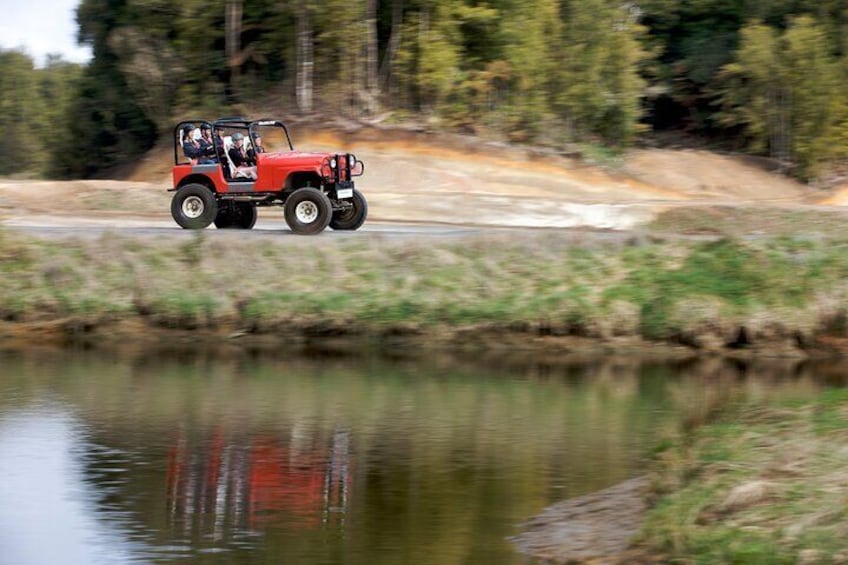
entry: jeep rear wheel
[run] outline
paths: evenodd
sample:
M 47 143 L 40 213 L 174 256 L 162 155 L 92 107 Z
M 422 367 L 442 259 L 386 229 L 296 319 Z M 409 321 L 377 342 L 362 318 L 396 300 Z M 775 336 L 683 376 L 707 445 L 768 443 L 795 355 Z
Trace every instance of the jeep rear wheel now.
M 302 235 L 312 235 L 324 231 L 329 224 L 332 217 L 332 206 L 327 196 L 322 192 L 314 188 L 306 187 L 297 190 L 289 196 L 285 203 L 284 214 L 286 222 L 294 233 Z
M 210 225 L 217 215 L 218 207 L 214 194 L 205 186 L 198 184 L 188 184 L 177 191 L 172 200 L 171 209 L 172 216 L 178 225 L 185 229 L 203 229 Z
M 366 220 L 368 209 L 366 200 L 362 193 L 354 189 L 352 202 L 346 202 L 351 206 L 341 210 L 335 211 L 329 225 L 334 230 L 356 230 L 360 228 Z
M 214 222 L 217 229 L 252 229 L 255 225 L 258 216 L 256 206 L 250 203 L 236 202 L 229 205 L 224 205 L 220 206 Z

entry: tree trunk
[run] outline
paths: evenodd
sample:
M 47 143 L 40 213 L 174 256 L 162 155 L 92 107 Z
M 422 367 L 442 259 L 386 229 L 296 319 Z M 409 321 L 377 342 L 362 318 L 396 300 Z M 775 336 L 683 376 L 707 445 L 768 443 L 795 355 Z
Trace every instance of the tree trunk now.
M 238 78 L 241 64 L 239 57 L 241 50 L 242 17 L 243 9 L 242 0 L 227 0 L 225 14 L 225 53 L 227 58 L 230 75 L 231 83 Z
M 313 94 L 313 76 L 314 62 L 312 25 L 308 8 L 301 6 L 298 11 L 297 18 L 297 63 L 296 86 L 296 101 L 299 110 L 304 113 L 312 112 Z
M 382 87 L 384 91 L 388 91 L 390 88 L 395 60 L 402 40 L 403 0 L 393 0 L 392 4 L 393 9 L 391 33 L 388 46 L 383 58 L 382 64 L 380 70 L 380 78 Z
M 429 7 L 426 3 L 422 8 L 419 14 L 418 45 L 418 68 L 416 72 L 415 88 L 414 93 L 415 103 L 418 108 L 428 112 L 432 109 L 429 101 L 425 102 L 421 83 L 421 62 L 424 56 L 422 52 L 429 39 L 429 28 L 430 20 Z
M 777 86 L 770 89 L 767 96 L 769 103 L 770 113 L 768 117 L 768 128 L 770 157 L 777 162 L 781 173 L 788 173 L 792 167 L 793 153 L 792 149 L 791 104 L 791 94 L 784 86 Z
M 365 88 L 366 95 L 365 100 L 365 112 L 372 115 L 377 112 L 378 104 L 379 87 L 378 80 L 378 51 L 377 18 L 378 0 L 367 0 L 366 13 L 366 65 Z

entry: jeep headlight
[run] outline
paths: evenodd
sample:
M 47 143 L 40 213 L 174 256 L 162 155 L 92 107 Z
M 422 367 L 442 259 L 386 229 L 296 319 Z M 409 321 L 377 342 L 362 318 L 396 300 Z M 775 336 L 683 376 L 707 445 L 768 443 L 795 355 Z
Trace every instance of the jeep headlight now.
M 351 168 L 355 167 L 357 163 L 357 160 L 355 156 L 351 154 L 349 157 L 349 161 L 350 165 Z
M 332 169 L 336 169 L 337 167 L 337 160 L 334 158 L 333 157 L 330 161 L 330 166 Z

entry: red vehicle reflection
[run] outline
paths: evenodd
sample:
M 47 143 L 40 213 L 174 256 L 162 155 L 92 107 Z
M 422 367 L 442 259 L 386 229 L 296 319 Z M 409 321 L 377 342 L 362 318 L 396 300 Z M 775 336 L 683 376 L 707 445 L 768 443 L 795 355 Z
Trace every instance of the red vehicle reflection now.
M 260 530 L 284 521 L 304 529 L 319 527 L 331 520 L 343 520 L 349 504 L 351 460 L 348 432 L 336 431 L 329 434 L 314 433 L 306 436 L 293 433 L 291 438 L 261 436 L 245 442 L 225 437 L 221 429 L 215 429 L 208 441 L 190 442 L 181 433 L 176 435 L 168 456 L 167 491 L 169 517 L 175 522 L 183 522 L 186 528 L 201 528 L 205 531 L 219 532 L 232 528 Z

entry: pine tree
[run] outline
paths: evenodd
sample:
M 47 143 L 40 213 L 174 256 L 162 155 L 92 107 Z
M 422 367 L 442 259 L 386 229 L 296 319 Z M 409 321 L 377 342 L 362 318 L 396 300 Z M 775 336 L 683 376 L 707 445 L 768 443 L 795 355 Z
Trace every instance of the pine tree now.
M 558 91 L 555 98 L 556 106 L 575 137 L 594 135 L 610 144 L 625 145 L 630 142 L 639 129 L 638 125 L 641 114 L 641 100 L 645 93 L 645 83 L 639 72 L 646 55 L 640 43 L 644 30 L 638 23 L 638 12 L 634 12 L 632 6 L 613 0 L 569 0 L 565 9 L 563 41 L 560 54 L 561 62 L 557 76 Z
M 27 54 L 16 50 L 0 50 L 0 130 L 7 141 L 4 145 L 4 158 L 0 160 L 0 175 L 18 175 L 30 173 L 38 170 L 43 162 L 44 139 L 39 135 L 43 130 L 37 127 L 43 108 L 39 94 L 37 76 L 33 61 Z
M 536 136 L 551 111 L 551 93 L 553 86 L 551 79 L 557 68 L 558 49 L 561 30 L 557 0 L 534 0 L 526 2 L 515 2 L 505 8 L 509 17 L 502 18 L 502 30 L 504 45 L 504 57 L 511 71 L 510 115 L 509 134 L 514 139 L 526 139 Z
M 751 151 L 768 154 L 803 179 L 814 179 L 821 171 L 823 164 L 845 154 L 844 144 L 834 142 L 846 137 L 846 97 L 841 86 L 845 68 L 832 53 L 832 43 L 828 41 L 825 28 L 808 15 L 792 19 L 783 33 L 759 22 L 752 23 L 742 31 L 742 41 L 735 61 L 724 68 L 722 79 L 725 86 L 722 92 L 723 123 L 730 126 L 743 126 Z

